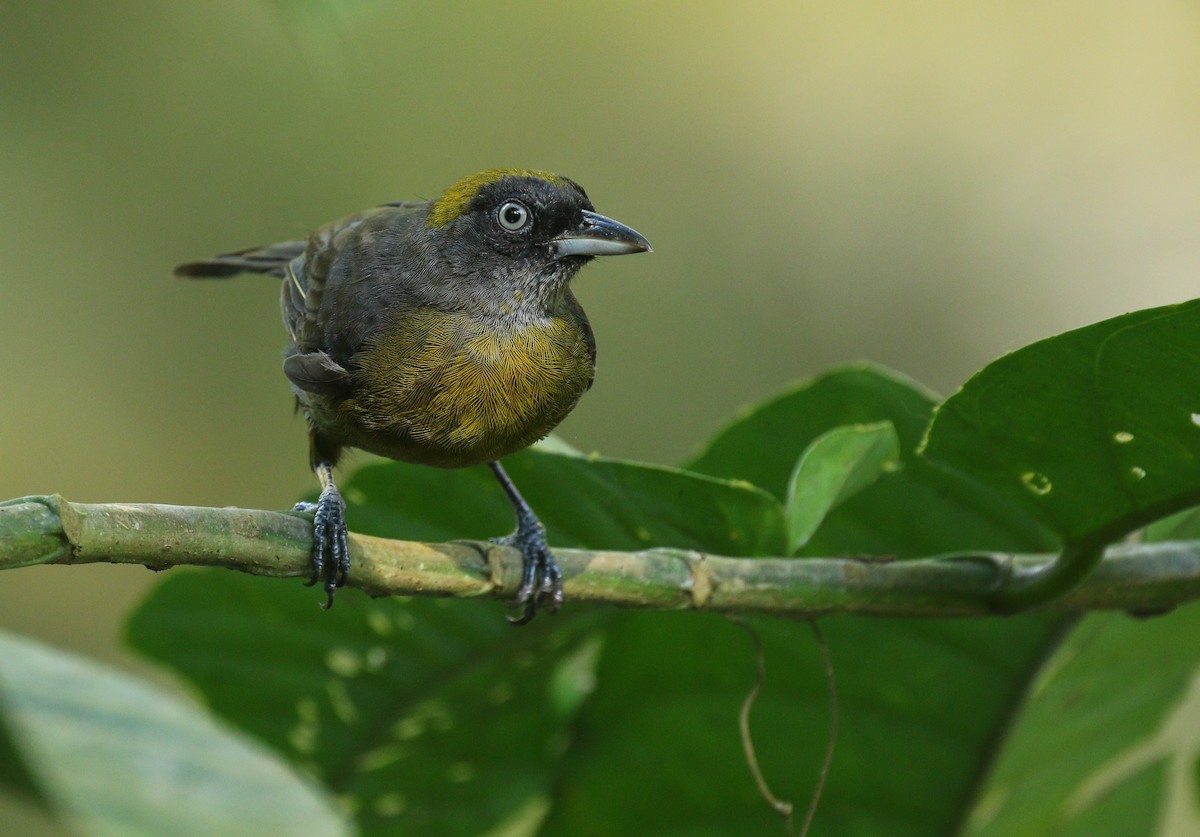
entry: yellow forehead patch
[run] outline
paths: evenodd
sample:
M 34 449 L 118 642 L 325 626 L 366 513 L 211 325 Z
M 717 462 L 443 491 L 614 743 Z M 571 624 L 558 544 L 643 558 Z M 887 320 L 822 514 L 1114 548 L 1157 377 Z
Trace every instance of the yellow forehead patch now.
M 432 228 L 444 227 L 465 212 L 470 203 L 483 187 L 507 177 L 535 177 L 559 186 L 565 185 L 564 179 L 557 175 L 549 172 L 514 168 L 496 168 L 477 173 L 463 178 L 447 189 L 431 206 L 427 217 L 426 226 Z

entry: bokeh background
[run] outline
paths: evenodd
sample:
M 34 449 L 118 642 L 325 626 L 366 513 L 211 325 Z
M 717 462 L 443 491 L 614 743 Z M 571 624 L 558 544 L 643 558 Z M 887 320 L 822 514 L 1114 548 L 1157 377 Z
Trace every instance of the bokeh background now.
M 272 279 L 190 284 L 170 278 L 173 264 L 231 249 L 300 236 L 319 223 L 391 199 L 434 196 L 460 176 L 496 164 L 551 169 L 583 182 L 599 209 L 644 232 L 656 253 L 591 265 L 575 284 L 600 341 L 598 383 L 559 432 L 577 448 L 662 463 L 678 462 L 739 408 L 833 364 L 869 357 L 947 394 L 990 359 L 1039 338 L 1112 315 L 1196 296 L 1200 250 L 1200 6 L 1183 2 L 1100 3 L 800 2 L 409 3 L 223 0 L 211 3 L 0 1 L 0 498 L 57 491 L 74 500 L 286 507 L 314 485 L 279 361 L 283 338 Z M 154 577 L 143 569 L 98 566 L 20 570 L 0 577 L 0 625 L 114 660 L 121 618 Z

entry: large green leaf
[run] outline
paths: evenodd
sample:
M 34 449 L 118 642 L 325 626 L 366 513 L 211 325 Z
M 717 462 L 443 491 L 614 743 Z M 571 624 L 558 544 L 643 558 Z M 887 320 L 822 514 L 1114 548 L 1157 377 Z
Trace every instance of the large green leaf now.
M 12 635 L 0 633 L 0 705 L 20 751 L 52 805 L 79 833 L 99 835 L 164 834 L 183 835 L 344 834 L 349 832 L 324 795 L 257 745 L 216 724 L 186 701 L 127 675 Z
M 1120 316 L 1032 344 L 989 365 L 940 407 L 923 449 L 926 458 L 982 482 L 1010 502 L 1045 521 L 1065 542 L 1109 541 L 1156 518 L 1200 502 L 1200 308 L 1200 300 Z
M 937 468 L 914 453 L 936 406 L 934 397 L 905 377 L 873 365 L 861 364 L 827 372 L 749 410 L 718 433 L 686 467 L 716 476 L 747 480 L 785 500 L 792 468 L 807 447 L 821 434 L 842 425 L 891 421 L 899 439 L 902 467 L 838 506 L 828 515 L 801 552 L 806 555 L 871 554 L 904 558 L 971 549 L 1034 551 L 1052 549 L 1055 539 L 1023 510 L 966 477 Z
M 1190 605 L 1164 617 L 1137 621 L 1121 614 L 1098 614 L 1087 617 L 1049 662 L 1005 744 L 997 764 L 973 809 L 967 833 L 981 837 L 1019 834 L 1025 837 L 1127 837 L 1200 834 L 1200 772 L 1200 606 Z

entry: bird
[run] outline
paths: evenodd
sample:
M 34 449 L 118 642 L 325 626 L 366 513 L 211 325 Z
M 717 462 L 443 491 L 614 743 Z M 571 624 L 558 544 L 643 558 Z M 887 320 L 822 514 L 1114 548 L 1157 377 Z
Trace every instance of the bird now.
M 288 340 L 282 368 L 308 427 L 310 464 L 322 487 L 317 502 L 296 505 L 314 516 L 309 587 L 323 581 L 327 609 L 351 572 L 344 504 L 333 473 L 345 448 L 355 448 L 397 460 L 442 468 L 489 465 L 516 515 L 516 531 L 492 541 L 521 551 L 522 570 L 509 621 L 526 625 L 541 609 L 555 614 L 563 603 L 563 575 L 547 543 L 545 529 L 499 461 L 545 437 L 574 408 L 595 377 L 596 344 L 590 323 L 569 285 L 582 266 L 597 256 L 651 252 L 649 241 L 631 228 L 597 212 L 582 186 L 567 177 L 540 170 L 497 167 L 462 178 L 432 200 L 390 202 L 321 226 L 306 238 L 246 249 L 177 266 L 176 277 L 210 279 L 262 273 L 281 279 L 281 309 Z

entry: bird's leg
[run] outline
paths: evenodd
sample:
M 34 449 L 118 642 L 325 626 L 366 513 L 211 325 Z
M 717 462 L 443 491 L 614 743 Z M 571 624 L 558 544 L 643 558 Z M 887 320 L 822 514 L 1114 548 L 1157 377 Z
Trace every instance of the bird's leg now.
M 332 606 L 335 591 L 346 583 L 350 567 L 347 533 L 344 516 L 345 508 L 344 502 L 335 484 L 331 464 L 322 462 L 317 464 L 314 469 L 322 485 L 322 490 L 317 503 L 298 503 L 295 509 L 314 513 L 312 560 L 312 574 L 306 586 L 313 586 L 323 578 L 327 601 L 321 606 L 326 610 Z
M 563 579 L 561 571 L 547 544 L 544 527 L 519 492 L 498 461 L 489 464 L 516 512 L 517 528 L 515 532 L 505 537 L 493 539 L 495 543 L 520 549 L 523 557 L 522 579 L 513 604 L 524 609 L 521 617 L 507 617 L 515 626 L 528 623 L 544 603 L 551 614 L 557 612 L 563 601 Z

